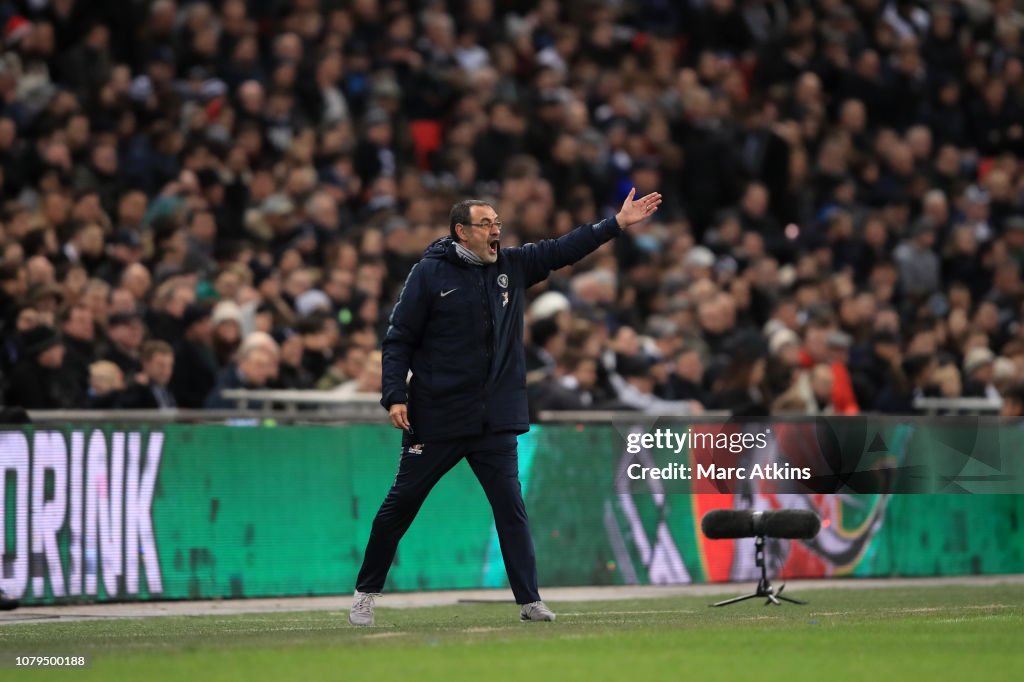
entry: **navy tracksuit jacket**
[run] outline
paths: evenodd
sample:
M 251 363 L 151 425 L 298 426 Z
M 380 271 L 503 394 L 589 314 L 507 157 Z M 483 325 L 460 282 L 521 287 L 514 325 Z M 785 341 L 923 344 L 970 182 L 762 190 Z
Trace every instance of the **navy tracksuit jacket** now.
M 575 263 L 622 232 L 614 217 L 593 225 L 584 225 L 559 238 L 500 250 L 496 263 L 483 266 L 468 265 L 457 254 L 450 236 L 437 240 L 425 251 L 423 259 L 412 268 L 394 309 L 383 344 L 382 404 L 386 409 L 395 403 L 408 403 L 413 440 L 426 442 L 500 431 L 526 432 L 529 427 L 526 391 L 523 335 L 526 289 L 547 278 L 551 271 Z M 409 369 L 414 374 L 407 389 L 406 378 Z
M 435 483 L 463 458 L 467 459 L 490 501 L 509 582 L 519 605 L 539 600 L 534 551 L 519 481 L 516 435 L 529 429 L 523 337 L 525 289 L 545 279 L 551 271 L 575 263 L 622 232 L 614 218 L 592 225 L 584 225 L 557 239 L 499 250 L 497 263 L 482 266 L 466 263 L 458 256 L 451 236 L 439 239 L 426 249 L 423 259 L 412 268 L 393 311 L 383 346 L 382 406 L 407 403 L 412 431 L 404 434 L 398 474 L 374 520 L 356 587 L 361 592 L 381 592 L 400 540 Z M 407 387 L 406 379 L 410 368 L 413 376 Z

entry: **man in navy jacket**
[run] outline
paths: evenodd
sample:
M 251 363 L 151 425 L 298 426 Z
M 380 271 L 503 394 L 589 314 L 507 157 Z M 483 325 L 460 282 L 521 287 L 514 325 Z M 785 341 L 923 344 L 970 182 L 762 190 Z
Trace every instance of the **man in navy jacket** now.
M 508 579 L 524 620 L 554 620 L 555 616 L 541 601 L 538 591 L 534 550 L 518 476 L 517 435 L 528 430 L 523 330 L 527 288 L 547 278 L 550 272 L 575 263 L 630 226 L 653 215 L 662 199 L 656 192 L 634 201 L 635 189 L 630 192 L 616 216 L 593 225 L 584 225 L 559 238 L 513 248 L 500 249 L 502 224 L 492 205 L 475 199 L 455 204 L 450 215 L 450 235 L 434 242 L 410 272 L 392 314 L 383 345 L 382 403 L 396 428 L 404 430 L 398 474 L 373 523 L 350 614 L 352 625 L 374 624 L 374 597 L 380 594 L 399 542 L 435 483 L 463 458 L 467 459 L 491 503 Z

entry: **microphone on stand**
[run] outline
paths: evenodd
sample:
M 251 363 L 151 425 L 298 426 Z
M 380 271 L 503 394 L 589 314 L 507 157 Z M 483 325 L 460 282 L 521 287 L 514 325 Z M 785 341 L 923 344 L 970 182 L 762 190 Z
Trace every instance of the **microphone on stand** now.
M 701 527 L 705 536 L 710 539 L 724 539 L 755 538 L 755 563 L 762 573 L 755 592 L 712 604 L 715 608 L 753 598 L 764 597 L 767 604 L 781 605 L 780 600 L 798 604 L 807 603 L 782 595 L 785 584 L 776 589 L 770 584 L 764 559 L 765 537 L 788 539 L 813 539 L 821 528 L 821 520 L 814 511 L 787 509 L 772 511 L 761 511 L 724 509 L 709 512 L 702 518 Z

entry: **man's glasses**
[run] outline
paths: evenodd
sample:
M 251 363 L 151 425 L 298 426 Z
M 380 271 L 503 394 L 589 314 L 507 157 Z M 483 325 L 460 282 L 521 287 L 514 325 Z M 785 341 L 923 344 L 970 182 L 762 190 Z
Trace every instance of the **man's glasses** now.
M 485 221 L 480 223 L 468 223 L 468 225 L 476 227 L 480 227 L 484 228 L 489 229 L 493 226 L 498 228 L 499 230 L 503 228 L 503 223 L 499 221 L 493 223 L 489 221 Z

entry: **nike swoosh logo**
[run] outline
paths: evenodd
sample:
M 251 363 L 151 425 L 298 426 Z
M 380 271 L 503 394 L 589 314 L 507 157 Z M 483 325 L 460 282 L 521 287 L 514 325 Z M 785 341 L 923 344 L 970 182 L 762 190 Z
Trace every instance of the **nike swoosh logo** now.
M 445 297 L 451 293 L 457 290 L 457 288 L 453 288 L 453 289 L 446 291 L 441 291 L 440 294 L 441 297 Z

